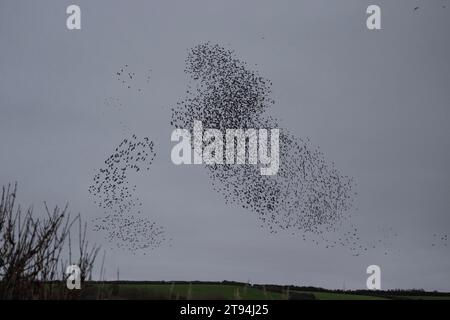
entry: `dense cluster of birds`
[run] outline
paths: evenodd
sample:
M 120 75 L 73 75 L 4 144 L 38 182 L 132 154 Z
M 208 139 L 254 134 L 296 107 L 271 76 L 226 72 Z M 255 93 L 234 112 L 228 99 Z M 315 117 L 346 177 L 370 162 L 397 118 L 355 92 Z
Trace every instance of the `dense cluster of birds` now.
M 147 137 L 139 141 L 134 133 L 131 138 L 125 139 L 115 148 L 115 152 L 104 161 L 105 167 L 100 169 L 98 173 L 94 175 L 94 183 L 89 189 L 90 193 L 96 196 L 95 202 L 104 209 L 108 208 L 116 212 L 120 212 L 129 211 L 138 204 L 139 198 L 133 199 L 133 192 L 137 186 L 130 186 L 127 180 L 127 174 L 131 171 L 138 172 L 142 169 L 149 170 L 156 154 L 154 150 L 153 142 Z
M 148 171 L 156 155 L 153 142 L 147 137 L 140 139 L 134 134 L 129 138 L 124 139 L 115 149 L 114 153 L 105 160 L 104 165 L 94 176 L 93 183 L 89 188 L 89 192 L 94 198 L 94 202 L 106 212 L 105 216 L 95 220 L 95 230 L 102 230 L 107 232 L 107 237 L 110 242 L 115 242 L 118 247 L 126 248 L 133 250 L 151 248 L 158 246 L 165 241 L 164 229 L 141 215 L 142 201 L 136 195 L 136 185 L 131 183 L 128 178 L 131 172 L 136 174 L 145 170 Z
M 245 62 L 237 58 L 233 50 L 226 49 L 219 45 L 205 43 L 193 47 L 187 56 L 185 73 L 190 77 L 185 98 L 172 108 L 171 125 L 177 128 L 192 128 L 194 120 L 202 121 L 205 127 L 225 132 L 228 128 L 255 129 L 280 128 L 280 167 L 275 176 L 261 176 L 258 165 L 206 165 L 213 189 L 222 195 L 226 204 L 238 205 L 254 213 L 260 221 L 261 226 L 273 233 L 285 231 L 300 235 L 302 239 L 329 249 L 343 247 L 348 248 L 354 256 L 359 256 L 372 249 L 381 248 L 387 254 L 398 234 L 389 226 L 376 231 L 382 238 L 369 241 L 362 239 L 358 227 L 349 221 L 353 201 L 355 184 L 351 178 L 340 173 L 333 163 L 327 162 L 319 147 L 313 145 L 309 139 L 296 137 L 285 128 L 281 128 L 278 120 L 270 115 L 270 109 L 274 102 L 271 96 L 271 81 L 250 70 Z M 131 183 L 128 177 L 130 173 L 137 174 L 149 170 L 156 155 L 153 142 L 147 137 L 142 139 L 133 134 L 130 138 L 124 139 L 115 149 L 114 153 L 105 160 L 104 167 L 98 170 L 89 189 L 97 205 L 105 211 L 105 215 L 94 220 L 94 230 L 106 232 L 107 240 L 118 247 L 134 251 L 159 247 L 168 240 L 164 228 L 142 215 L 142 201 L 136 195 L 136 185 Z M 117 79 L 129 89 L 134 88 L 136 75 L 127 64 L 116 73 Z M 432 246 L 448 246 L 448 234 L 434 234 Z M 124 106 L 118 98 L 106 98 L 105 105 L 115 110 L 123 110 Z M 150 79 L 149 72 L 144 80 L 148 83 Z
M 235 52 L 216 44 L 206 43 L 193 47 L 188 53 L 185 72 L 190 78 L 185 98 L 172 108 L 171 125 L 177 128 L 190 128 L 193 136 L 193 120 L 202 121 L 205 127 L 222 131 L 231 128 L 251 129 L 260 128 L 280 128 L 280 168 L 275 176 L 263 176 L 256 165 L 235 165 L 217 164 L 205 166 L 211 179 L 212 187 L 223 196 L 226 203 L 240 206 L 256 214 L 263 227 L 267 228 L 272 233 L 287 231 L 301 236 L 304 241 L 308 241 L 328 249 L 343 247 L 348 248 L 355 257 L 376 249 L 387 255 L 391 252 L 398 233 L 391 227 L 382 227 L 376 230 L 378 237 L 374 239 L 363 238 L 358 227 L 350 221 L 350 212 L 353 204 L 355 183 L 352 178 L 342 174 L 332 163 L 327 162 L 319 147 L 312 144 L 309 138 L 302 139 L 293 135 L 287 129 L 279 127 L 279 121 L 270 115 L 270 109 L 274 102 L 271 96 L 271 82 L 248 68 L 247 64 L 236 57 Z M 440 240 L 446 242 L 448 238 L 441 236 Z
M 229 128 L 266 128 L 280 128 L 280 168 L 275 176 L 263 176 L 256 165 L 207 165 L 214 189 L 224 196 L 226 203 L 234 203 L 255 213 L 260 220 L 263 227 L 267 227 L 272 232 L 283 230 L 301 230 L 319 234 L 325 230 L 333 229 L 336 223 L 347 216 L 354 196 L 352 179 L 340 173 L 332 163 L 327 163 L 320 149 L 312 145 L 308 139 L 301 139 L 290 134 L 288 130 L 279 127 L 278 121 L 268 113 L 274 102 L 271 96 L 271 82 L 248 68 L 246 63 L 236 58 L 235 53 L 216 44 L 204 43 L 191 49 L 186 60 L 186 73 L 191 77 L 186 98 L 179 102 L 172 110 L 171 124 L 177 128 L 192 128 L 194 120 L 202 121 L 205 127 L 221 130 L 223 134 Z
M 116 247 L 134 252 L 139 251 L 143 251 L 144 256 L 146 253 L 146 249 L 153 249 L 159 247 L 167 241 L 165 229 L 146 217 L 129 213 L 127 214 L 108 214 L 101 218 L 95 219 L 94 231 L 101 231 L 106 232 L 106 237 L 109 242 L 114 244 Z

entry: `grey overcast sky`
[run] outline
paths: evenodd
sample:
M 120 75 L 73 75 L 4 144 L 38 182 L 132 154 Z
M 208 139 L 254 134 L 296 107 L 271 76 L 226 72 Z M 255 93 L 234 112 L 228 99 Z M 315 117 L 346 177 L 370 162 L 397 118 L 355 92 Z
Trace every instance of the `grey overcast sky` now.
M 138 193 L 143 201 L 144 214 L 166 228 L 173 241 L 144 254 L 111 247 L 102 234 L 90 230 L 89 238 L 106 248 L 106 267 L 109 277 L 113 278 L 118 267 L 121 279 L 164 280 L 232 280 L 259 283 L 310 285 L 332 288 L 365 288 L 367 265 L 378 264 L 382 272 L 382 288 L 420 288 L 450 291 L 450 245 L 435 238 L 450 233 L 450 4 L 448 0 L 406 1 L 314 0 L 300 1 L 249 0 L 117 1 L 47 1 L 1 0 L 0 6 L 0 183 L 19 182 L 19 202 L 41 211 L 43 200 L 52 205 L 69 203 L 72 212 L 80 212 L 88 222 L 104 213 L 93 202 L 88 192 L 94 173 L 122 139 L 134 133 L 149 137 L 155 142 L 157 157 L 149 172 L 135 177 Z M 273 82 L 274 114 L 297 137 L 307 137 L 344 173 L 355 178 L 358 195 L 351 215 L 366 239 L 384 239 L 382 246 L 356 257 L 345 248 L 330 249 L 302 239 L 300 235 L 272 234 L 261 228 L 251 212 L 225 203 L 223 198 L 212 190 L 205 170 L 198 166 L 174 166 L 170 159 L 170 108 L 184 96 L 188 79 L 183 70 L 188 49 L 207 40 L 235 50 L 237 56 Z M 142 80 L 150 68 L 150 82 L 141 81 L 142 91 L 130 90 L 117 81 L 115 74 L 125 63 Z M 77 3 L 81 8 L 81 30 L 69 31 L 66 27 L 66 6 Z M 366 7 L 377 3 L 381 8 L 381 30 L 369 31 L 366 27 Z M 124 107 L 114 108 L 105 104 L 105 99 L 119 99 Z

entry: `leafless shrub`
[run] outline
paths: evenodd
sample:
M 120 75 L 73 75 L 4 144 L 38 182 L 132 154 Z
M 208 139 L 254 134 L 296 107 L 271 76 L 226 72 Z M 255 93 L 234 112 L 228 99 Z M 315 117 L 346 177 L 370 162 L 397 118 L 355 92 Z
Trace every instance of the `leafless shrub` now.
M 77 264 L 80 268 L 82 281 L 91 278 L 93 268 L 99 247 L 90 245 L 86 239 L 87 224 L 83 228 L 80 215 L 71 218 L 66 206 L 62 209 L 56 206 L 52 211 L 45 205 L 46 218 L 34 218 L 32 206 L 24 212 L 16 202 L 17 183 L 14 187 L 10 185 L 2 188 L 0 204 L 0 299 L 64 299 L 73 296 L 66 291 L 62 285 L 65 278 L 65 268 L 70 264 Z M 79 250 L 77 259 L 72 260 L 72 253 L 70 231 L 77 221 L 79 226 Z M 63 260 L 62 255 L 68 250 L 69 256 L 68 260 Z

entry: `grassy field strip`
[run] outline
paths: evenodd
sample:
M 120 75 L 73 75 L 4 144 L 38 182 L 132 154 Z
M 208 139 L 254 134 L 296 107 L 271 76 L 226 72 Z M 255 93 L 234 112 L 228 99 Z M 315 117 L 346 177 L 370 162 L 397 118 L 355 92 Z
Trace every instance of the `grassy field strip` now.
M 109 283 L 104 284 L 95 284 L 85 289 L 85 298 L 123 299 L 136 299 L 141 300 L 164 299 L 171 299 L 226 300 L 284 300 L 288 298 L 296 300 L 312 299 L 323 300 L 395 300 L 402 299 L 407 300 L 411 299 L 424 300 L 450 300 L 450 296 L 446 295 L 399 295 L 386 293 L 382 296 L 366 294 L 357 294 L 337 292 L 299 290 L 281 290 L 277 291 L 267 290 L 265 286 L 254 287 L 245 285 L 226 284 L 172 283 L 157 284 L 153 283 L 123 283 L 119 284 Z M 104 293 L 99 295 L 99 291 Z
M 402 299 L 400 298 L 405 298 L 415 300 L 450 300 L 450 296 L 397 296 L 395 297 Z
M 120 284 L 118 295 L 123 296 L 143 299 L 155 297 L 167 298 L 171 297 L 173 299 L 179 298 L 182 299 L 240 299 L 253 300 L 264 299 L 268 300 L 275 299 L 282 299 L 283 295 L 281 293 L 265 291 L 255 288 L 242 286 L 214 284 L 129 284 Z
M 380 297 L 364 295 L 348 294 L 339 293 L 327 292 L 314 292 L 300 291 L 298 292 L 305 293 L 309 293 L 314 295 L 317 300 L 386 300 L 389 298 L 384 298 Z

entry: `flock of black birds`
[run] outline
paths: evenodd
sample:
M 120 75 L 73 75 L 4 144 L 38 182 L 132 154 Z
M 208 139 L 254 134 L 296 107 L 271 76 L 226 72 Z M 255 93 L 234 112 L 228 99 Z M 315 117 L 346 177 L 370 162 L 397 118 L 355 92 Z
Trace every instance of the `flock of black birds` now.
M 333 163 L 327 162 L 319 147 L 313 145 L 310 140 L 296 137 L 286 129 L 279 126 L 279 121 L 270 115 L 270 109 L 274 104 L 271 94 L 271 82 L 248 68 L 246 63 L 237 58 L 234 51 L 209 42 L 192 47 L 187 57 L 185 72 L 190 78 L 185 98 L 172 108 L 170 124 L 176 128 L 192 128 L 194 120 L 202 121 L 205 127 L 224 131 L 229 128 L 280 129 L 280 168 L 275 176 L 262 176 L 257 165 L 206 165 L 213 189 L 222 195 L 226 204 L 234 204 L 253 212 L 260 221 L 260 225 L 271 233 L 282 231 L 300 235 L 303 241 L 308 241 L 328 249 L 340 247 L 348 248 L 354 256 L 359 256 L 372 249 L 381 248 L 386 256 L 397 235 L 390 226 L 379 231 L 380 239 L 368 241 L 362 239 L 358 227 L 349 221 L 353 200 L 356 195 L 353 179 L 340 173 Z M 129 173 L 138 174 L 149 169 L 156 155 L 153 142 L 148 138 L 139 139 L 134 134 L 119 144 L 112 155 L 106 159 L 105 166 L 96 173 L 89 190 L 97 205 L 106 211 L 104 217 L 95 219 L 94 230 L 107 232 L 107 239 L 118 247 L 134 251 L 159 247 L 168 240 L 164 228 L 142 215 L 142 202 L 136 195 L 136 186 L 127 179 Z M 133 88 L 132 80 L 137 76 L 128 69 L 127 63 L 117 74 L 118 78 L 128 89 Z M 432 246 L 447 246 L 448 236 L 435 234 Z M 104 104 L 121 111 L 124 105 L 116 98 L 107 98 Z M 147 84 L 151 77 L 146 76 Z
M 165 229 L 146 217 L 129 213 L 127 214 L 108 214 L 101 218 L 95 219 L 94 231 L 102 231 L 106 232 L 106 237 L 109 242 L 114 244 L 117 248 L 125 249 L 132 252 L 141 251 L 145 256 L 146 252 L 146 249 L 153 249 L 159 247 L 166 242 L 166 234 Z
M 357 227 L 352 223 L 342 224 L 334 230 L 317 234 L 309 234 L 305 232 L 301 233 L 302 240 L 309 242 L 326 249 L 341 248 L 347 248 L 353 256 L 361 256 L 367 253 L 371 250 L 381 251 L 383 255 L 387 255 L 393 251 L 394 242 L 398 236 L 398 234 L 394 232 L 392 227 L 378 227 L 377 234 L 378 238 L 370 240 L 361 236 L 361 233 Z
M 335 230 L 340 223 L 348 217 L 355 193 L 353 179 L 341 174 L 333 164 L 326 161 L 322 152 L 307 139 L 300 139 L 291 134 L 287 129 L 279 127 L 278 121 L 268 113 L 274 102 L 271 95 L 271 82 L 248 68 L 246 63 L 236 57 L 234 52 L 216 44 L 207 43 L 198 45 L 191 49 L 186 60 L 186 72 L 191 78 L 187 91 L 187 96 L 172 109 L 171 125 L 177 128 L 192 128 L 194 120 L 202 121 L 205 127 L 219 129 L 224 133 L 227 128 L 253 128 L 280 128 L 280 169 L 275 176 L 262 176 L 257 166 L 251 165 L 207 165 L 213 188 L 223 196 L 227 205 L 232 203 L 254 212 L 259 219 L 262 227 L 266 227 L 272 234 L 281 230 L 307 232 L 319 235 Z M 340 238 L 340 243 L 352 244 L 358 249 L 356 229 Z
M 349 249 L 354 256 L 359 256 L 371 250 L 382 250 L 385 256 L 391 251 L 398 234 L 392 227 L 381 227 L 377 232 L 379 238 L 373 239 L 363 238 L 357 226 L 350 221 L 353 200 L 356 195 L 354 179 L 340 173 L 333 163 L 327 162 L 319 147 L 313 145 L 309 138 L 303 139 L 294 136 L 287 129 L 279 127 L 279 122 L 269 113 L 274 101 L 271 96 L 271 82 L 248 68 L 246 63 L 237 58 L 234 51 L 209 42 L 192 47 L 187 57 L 185 72 L 190 78 L 185 98 L 173 106 L 170 124 L 176 128 L 190 128 L 193 136 L 193 120 L 203 121 L 204 127 L 221 130 L 223 134 L 227 128 L 256 129 L 280 128 L 280 169 L 274 177 L 261 175 L 258 167 L 254 165 L 206 165 L 211 181 L 212 187 L 223 196 L 226 203 L 237 205 L 256 214 L 263 228 L 267 228 L 271 234 L 283 231 L 301 235 L 303 241 L 308 241 L 328 249 L 342 247 Z
M 94 230 L 107 232 L 107 239 L 111 242 L 115 242 L 118 247 L 128 249 L 132 251 L 157 247 L 166 240 L 164 229 L 140 214 L 144 203 L 135 195 L 136 185 L 130 183 L 128 178 L 130 173 L 138 173 L 149 169 L 156 155 L 153 143 L 148 137 L 140 139 L 134 134 L 130 138 L 124 139 L 115 149 L 114 153 L 105 160 L 105 166 L 94 175 L 93 183 L 89 188 L 89 192 L 95 198 L 94 203 L 107 212 L 104 217 L 95 219 Z
M 146 137 L 139 141 L 134 133 L 131 138 L 125 139 L 115 148 L 115 152 L 104 161 L 106 167 L 102 169 L 94 176 L 94 183 L 89 189 L 90 193 L 96 196 L 97 200 L 93 201 L 104 209 L 110 209 L 117 213 L 121 211 L 129 211 L 139 204 L 139 198 L 133 199 L 133 193 L 130 191 L 135 191 L 136 186 L 130 186 L 127 180 L 127 172 L 132 171 L 139 172 L 142 168 L 149 170 L 156 154 L 153 149 L 153 142 Z

